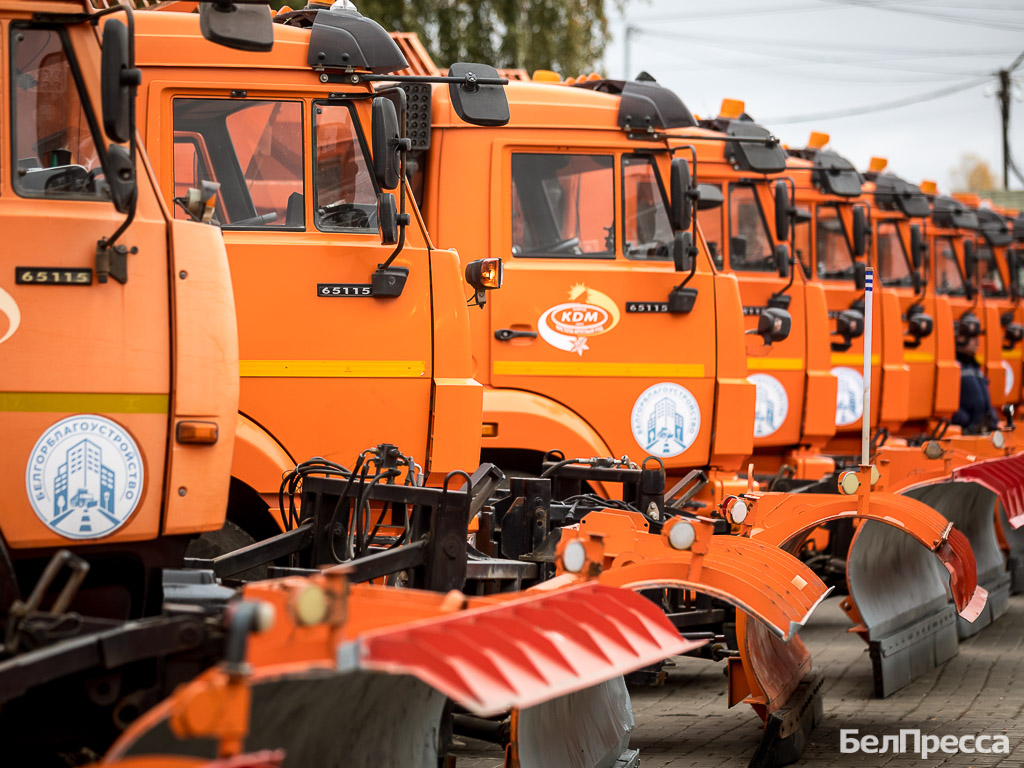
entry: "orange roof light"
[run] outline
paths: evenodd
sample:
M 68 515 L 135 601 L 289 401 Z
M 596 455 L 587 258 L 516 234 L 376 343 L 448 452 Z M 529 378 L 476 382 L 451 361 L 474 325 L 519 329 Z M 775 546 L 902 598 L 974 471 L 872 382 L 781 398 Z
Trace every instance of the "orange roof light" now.
M 974 193 L 964 193 L 954 193 L 952 196 L 957 200 L 963 203 L 969 207 L 977 208 L 981 202 L 980 196 Z
M 807 147 L 815 149 L 821 149 L 830 142 L 830 135 L 826 133 L 820 132 L 812 131 L 807 142 Z
M 878 173 L 882 172 L 887 166 L 888 162 L 886 158 L 880 157 L 872 157 L 869 163 L 869 172 Z
M 532 80 L 536 82 L 548 82 L 559 83 L 561 82 L 561 78 L 558 73 L 550 70 L 538 69 L 540 70 L 535 70 L 532 76 Z
M 727 99 L 722 100 L 719 117 L 727 119 L 738 119 L 745 111 L 745 104 L 743 100 Z
M 937 182 L 930 180 L 922 180 L 920 184 L 920 188 L 923 193 L 930 195 L 938 195 Z

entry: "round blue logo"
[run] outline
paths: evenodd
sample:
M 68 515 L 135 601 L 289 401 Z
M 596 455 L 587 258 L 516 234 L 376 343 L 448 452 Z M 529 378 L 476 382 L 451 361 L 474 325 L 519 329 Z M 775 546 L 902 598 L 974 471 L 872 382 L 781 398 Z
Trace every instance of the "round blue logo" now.
M 53 531 L 69 539 L 93 539 L 108 535 L 123 525 L 137 508 L 144 485 L 144 470 L 141 454 L 133 438 L 123 427 L 105 417 L 93 415 L 76 415 L 62 420 L 51 426 L 38 440 L 30 456 L 26 471 L 26 484 L 30 502 L 39 519 Z
M 685 388 L 674 383 L 664 382 L 649 387 L 637 399 L 631 412 L 631 426 L 635 440 L 649 455 L 667 458 L 681 454 L 693 444 L 699 432 L 701 420 L 700 407 L 695 397 Z
M 769 436 L 777 431 L 784 423 L 788 414 L 788 396 L 784 386 L 774 376 L 759 373 L 748 376 L 748 380 L 756 386 L 756 398 L 754 428 L 754 437 L 761 438 Z
M 848 426 L 860 420 L 863 414 L 864 379 L 861 373 L 849 367 L 835 367 L 830 371 L 838 380 L 837 392 L 836 421 L 836 426 Z

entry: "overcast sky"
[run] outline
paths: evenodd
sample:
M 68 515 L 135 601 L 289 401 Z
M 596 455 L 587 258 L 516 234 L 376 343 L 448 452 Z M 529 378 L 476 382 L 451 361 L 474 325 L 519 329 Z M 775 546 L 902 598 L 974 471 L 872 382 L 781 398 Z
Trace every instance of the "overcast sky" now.
M 606 72 L 615 79 L 624 76 L 626 25 L 635 27 L 630 48 L 630 77 L 644 69 L 683 98 L 691 111 L 703 117 L 717 115 L 723 97 L 745 100 L 748 113 L 791 146 L 804 146 L 811 130 L 830 133 L 833 147 L 863 171 L 874 154 L 889 158 L 889 168 L 915 183 L 927 178 L 938 181 L 942 191 L 952 191 L 951 171 L 962 153 L 975 153 L 989 162 L 1001 187 L 1002 167 L 1000 124 L 994 72 L 1009 66 L 1024 49 L 1024 0 L 653 0 L 629 0 L 625 16 L 611 10 L 613 40 L 603 61 Z M 1024 100 L 1012 100 L 1010 145 L 1024 174 Z M 954 93 L 894 109 L 866 111 L 891 102 L 920 98 L 954 89 Z M 1017 94 L 1024 99 L 1024 68 L 1016 70 Z M 850 110 L 856 113 L 842 118 L 823 115 Z M 1024 188 L 1011 172 L 1011 189 Z

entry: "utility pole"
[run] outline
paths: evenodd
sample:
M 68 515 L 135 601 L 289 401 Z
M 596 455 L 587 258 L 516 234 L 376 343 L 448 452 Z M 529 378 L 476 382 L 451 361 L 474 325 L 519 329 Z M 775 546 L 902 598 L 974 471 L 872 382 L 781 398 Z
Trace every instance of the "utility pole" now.
M 1010 163 L 1008 134 L 1009 124 L 1011 91 L 1010 70 L 1003 69 L 998 72 L 999 84 L 998 94 L 1001 116 L 1003 165 L 1003 190 L 1009 190 L 1009 161 Z

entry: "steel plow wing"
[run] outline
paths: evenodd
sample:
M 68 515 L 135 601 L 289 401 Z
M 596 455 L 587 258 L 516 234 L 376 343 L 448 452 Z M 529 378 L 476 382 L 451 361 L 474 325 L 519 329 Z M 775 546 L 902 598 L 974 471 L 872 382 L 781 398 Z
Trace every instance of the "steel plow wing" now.
M 274 626 L 249 637 L 243 660 L 229 658 L 241 646 L 229 636 L 226 664 L 207 671 L 137 721 L 113 747 L 106 759 L 159 754 L 210 756 L 268 749 L 284 750 L 284 766 L 404 766 L 434 768 L 446 747 L 443 725 L 448 697 L 474 714 L 487 716 L 518 708 L 509 759 L 515 764 L 515 754 L 545 754 L 564 744 L 587 745 L 574 762 L 537 763 L 595 768 L 613 763 L 625 749 L 634 722 L 621 675 L 673 655 L 688 652 L 707 642 L 683 639 L 655 605 L 633 592 L 591 582 L 537 593 L 478 598 L 347 584 L 340 574 L 247 584 L 243 606 L 273 607 Z
M 977 633 L 1008 610 L 1011 578 L 997 540 L 995 516 L 998 500 L 996 494 L 985 485 L 977 481 L 961 478 L 960 482 L 927 485 L 907 490 L 904 495 L 919 500 L 943 515 L 966 536 L 976 562 L 976 581 L 987 592 L 988 598 L 980 614 L 970 618 L 960 616 L 956 622 L 959 638 L 964 639 Z

